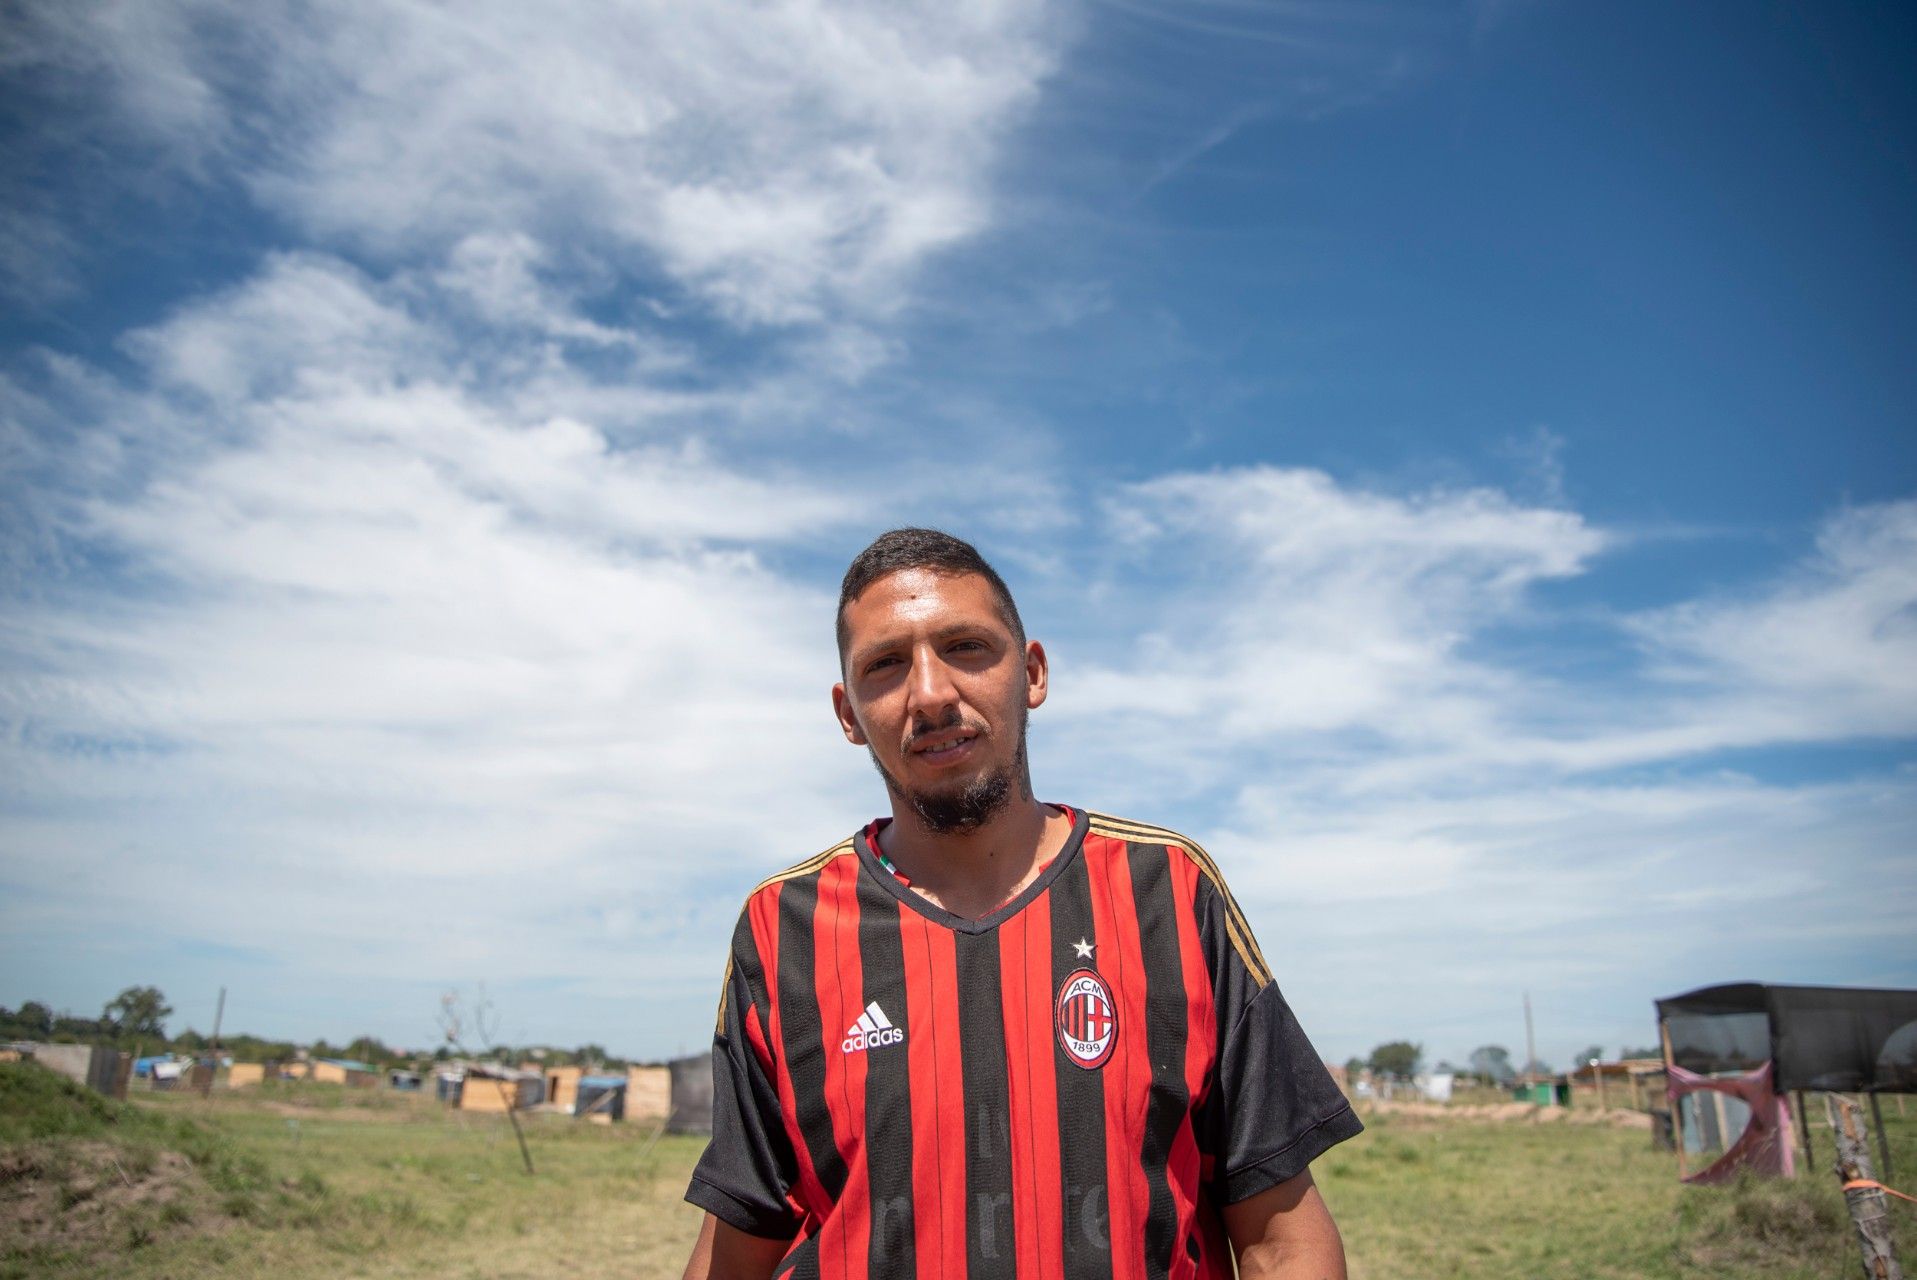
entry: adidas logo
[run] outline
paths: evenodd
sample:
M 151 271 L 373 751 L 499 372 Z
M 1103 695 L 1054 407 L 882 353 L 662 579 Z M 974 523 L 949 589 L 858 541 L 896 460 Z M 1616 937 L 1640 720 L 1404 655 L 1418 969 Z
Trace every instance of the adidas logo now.
M 849 1028 L 842 1043 L 842 1051 L 847 1054 L 900 1043 L 904 1040 L 903 1030 L 894 1026 L 875 1001 L 868 1005 L 855 1024 Z

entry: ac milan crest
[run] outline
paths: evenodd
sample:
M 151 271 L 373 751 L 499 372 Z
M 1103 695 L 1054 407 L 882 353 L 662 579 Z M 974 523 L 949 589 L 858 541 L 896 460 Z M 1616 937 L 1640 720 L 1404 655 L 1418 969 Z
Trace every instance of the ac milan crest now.
M 1059 1045 L 1075 1064 L 1086 1069 L 1100 1068 L 1111 1054 L 1116 1040 L 1117 1022 L 1115 1005 L 1109 989 L 1102 978 L 1090 968 L 1080 968 L 1070 973 L 1060 991 L 1054 1013 Z

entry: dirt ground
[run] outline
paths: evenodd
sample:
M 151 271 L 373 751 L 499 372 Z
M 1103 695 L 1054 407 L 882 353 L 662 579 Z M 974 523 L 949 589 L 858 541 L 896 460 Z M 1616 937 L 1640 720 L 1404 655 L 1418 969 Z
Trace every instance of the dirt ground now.
M 1365 1103 L 1361 1114 L 1382 1114 L 1408 1119 L 1428 1119 L 1435 1122 L 1514 1123 L 1549 1125 L 1596 1126 L 1648 1130 L 1652 1127 L 1651 1117 L 1645 1113 L 1619 1109 L 1543 1107 L 1528 1103 L 1473 1104 L 1451 1105 L 1434 1103 L 1379 1100 Z
M 37 1145 L 9 1150 L 0 1156 L 0 1248 L 8 1251 L 45 1245 L 108 1255 L 118 1249 L 194 1232 L 203 1235 L 219 1218 L 209 1211 L 214 1197 L 191 1162 L 179 1152 L 160 1150 L 135 1158 L 122 1147 L 103 1142 L 74 1142 L 57 1146 Z

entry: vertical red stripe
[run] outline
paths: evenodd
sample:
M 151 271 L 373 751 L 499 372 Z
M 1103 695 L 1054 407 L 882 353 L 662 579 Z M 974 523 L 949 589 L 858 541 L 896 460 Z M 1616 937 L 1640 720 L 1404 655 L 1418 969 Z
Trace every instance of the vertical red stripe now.
M 1193 907 L 1200 873 L 1192 859 L 1176 847 L 1167 850 L 1188 1026 L 1185 1059 L 1185 1080 L 1190 1106 L 1176 1133 L 1169 1154 L 1167 1177 L 1185 1230 L 1198 1230 L 1194 1215 L 1202 1183 L 1201 1160 L 1190 1118 L 1204 1098 L 1205 1085 L 1216 1056 L 1218 1042 L 1214 990 L 1198 931 Z M 1212 1242 L 1206 1240 L 1207 1253 Z
M 842 1276 L 865 1277 L 868 1268 L 870 1219 L 869 1172 L 862 1153 L 867 1052 L 846 1053 L 841 1046 L 864 1007 L 858 928 L 859 913 L 855 890 L 859 861 L 849 856 L 832 859 L 819 873 L 817 910 L 814 919 L 815 977 L 825 1064 L 824 1090 L 836 1145 L 846 1165 L 847 1181 L 836 1211 L 827 1217 L 820 1234 L 820 1259 Z
M 952 934 L 911 911 L 899 912 L 910 1023 L 906 1029 L 906 1046 L 910 1068 L 914 1163 L 914 1229 L 920 1277 L 961 1280 L 967 1272 L 965 1118 L 958 1027 L 956 948 Z
M 1145 1022 L 1145 984 L 1135 906 L 1131 898 L 1126 843 L 1089 832 L 1080 851 L 1087 867 L 1094 924 L 1099 941 L 1096 969 L 1112 990 L 1118 1022 L 1115 1045 L 1101 1070 L 1107 1073 L 1105 1084 L 1107 1186 L 1114 1280 L 1144 1280 L 1144 1224 L 1148 1210 L 1148 1191 L 1140 1161 L 1144 1108 L 1149 1098 L 1151 1077 Z
M 1045 894 L 999 928 L 1003 1019 L 1010 1088 L 1010 1132 L 1013 1156 L 1018 1275 L 1045 1278 L 1063 1276 L 1063 1210 L 1059 1147 L 1053 993 L 1050 988 L 1052 936 L 1049 894 Z
M 782 881 L 757 892 L 750 901 L 749 912 L 754 939 L 764 970 L 770 1018 L 769 1047 L 776 1048 L 784 1045 L 778 973 L 778 935 Z M 788 1072 L 781 1066 L 770 1075 L 776 1083 L 784 1127 L 796 1153 L 799 1179 L 795 1189 L 805 1212 L 815 1220 L 825 1217 L 831 1206 L 812 1161 L 797 1120 L 797 1103 Z

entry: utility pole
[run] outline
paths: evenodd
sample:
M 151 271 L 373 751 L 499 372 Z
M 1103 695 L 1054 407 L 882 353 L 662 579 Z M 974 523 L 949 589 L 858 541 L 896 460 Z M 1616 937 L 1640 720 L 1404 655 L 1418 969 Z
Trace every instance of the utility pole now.
M 1535 1083 L 1533 1078 L 1536 1072 L 1537 1059 L 1535 1051 L 1533 1018 L 1530 994 L 1526 991 L 1523 996 L 1526 1036 L 1526 1050 L 1525 1075 L 1527 1083 Z
M 213 1079 L 217 1072 L 221 1047 L 220 1036 L 226 992 L 225 986 L 220 986 L 207 1064 L 208 1069 L 202 1083 L 202 1098 L 210 1098 Z

